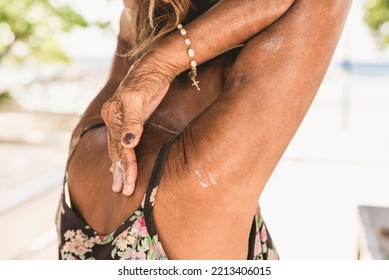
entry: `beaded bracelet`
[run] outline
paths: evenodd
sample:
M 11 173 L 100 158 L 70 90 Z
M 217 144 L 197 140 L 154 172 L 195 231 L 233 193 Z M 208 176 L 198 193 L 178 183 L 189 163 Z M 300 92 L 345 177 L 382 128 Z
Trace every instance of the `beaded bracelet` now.
M 193 49 L 191 47 L 191 42 L 187 36 L 187 31 L 184 29 L 182 24 L 179 24 L 177 27 L 181 34 L 184 38 L 185 45 L 188 47 L 187 52 L 190 59 L 190 63 L 191 69 L 189 73 L 188 74 L 188 78 L 194 83 L 191 85 L 196 87 L 199 92 L 200 90 L 199 83 L 200 82 L 196 80 L 197 74 L 197 70 L 196 65 L 197 67 L 197 63 L 194 59 L 195 53 Z

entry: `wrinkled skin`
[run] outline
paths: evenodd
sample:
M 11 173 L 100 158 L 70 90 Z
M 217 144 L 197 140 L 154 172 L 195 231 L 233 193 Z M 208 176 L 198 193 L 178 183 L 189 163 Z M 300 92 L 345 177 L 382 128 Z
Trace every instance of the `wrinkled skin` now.
M 159 146 L 173 137 L 177 137 L 169 153 L 154 209 L 154 217 L 160 239 L 170 259 L 243 259 L 247 257 L 247 240 L 254 212 L 262 190 L 303 119 L 320 85 L 328 66 L 343 26 L 351 1 L 325 1 L 303 0 L 287 3 L 284 7 L 271 13 L 268 6 L 266 15 L 249 23 L 239 24 L 247 18 L 242 11 L 253 8 L 248 1 L 241 1 L 240 12 L 234 15 L 238 23 L 218 29 L 217 35 L 204 37 L 200 35 L 211 28 L 233 9 L 235 1 L 226 1 L 192 22 L 188 28 L 198 62 L 205 62 L 198 68 L 201 93 L 192 87 L 185 74 L 177 75 L 188 67 L 184 49 L 176 49 L 182 39 L 179 34 L 173 34 L 155 50 L 128 71 L 133 64 L 115 56 L 110 80 L 86 111 L 74 134 L 95 121 L 101 108 L 108 130 L 101 128 L 91 130 L 82 137 L 69 163 L 69 187 L 73 205 L 88 224 L 101 233 L 109 233 L 138 208 L 142 200 Z M 110 170 L 112 162 L 124 156 L 128 177 L 135 182 L 113 182 Z M 123 139 L 127 132 L 133 133 L 136 139 L 128 145 Z M 241 48 L 226 52 L 231 47 L 244 41 L 248 42 Z M 123 36 L 119 44 L 131 41 Z M 227 36 L 236 30 L 241 35 Z M 147 119 L 158 126 L 143 123 Z
M 142 134 L 144 121 L 148 119 L 164 97 L 170 84 L 176 75 L 187 69 L 189 65 L 187 51 L 180 33 L 176 32 L 161 42 L 133 65 L 112 98 L 107 101 L 102 110 L 102 116 L 108 128 L 109 154 L 114 165 L 120 161 L 124 166 L 122 176 L 116 176 L 121 172 L 114 172 L 113 188 L 114 192 L 121 192 L 125 195 L 131 195 L 135 187 L 137 172 L 137 164 L 135 152 L 133 148 L 138 145 Z M 240 1 L 238 6 L 236 1 L 224 0 L 215 5 L 211 11 L 200 16 L 188 25 L 190 36 L 197 54 L 195 58 L 198 63 L 206 61 L 225 51 L 242 43 L 269 25 L 285 13 L 294 1 L 290 0 L 266 1 L 251 0 Z M 215 33 L 213 28 L 217 26 L 224 26 L 225 32 Z M 203 39 L 206 34 L 213 34 L 205 43 Z M 134 2 L 127 2 L 128 7 L 133 7 Z M 238 19 L 232 23 L 231 18 Z
M 116 92 L 104 105 L 102 111 L 102 116 L 107 126 L 108 132 L 108 152 L 113 163 L 120 161 L 124 162 L 124 167 L 122 176 L 113 176 L 113 191 L 118 192 L 123 191 L 123 195 L 130 195 L 134 192 L 137 174 L 137 164 L 135 151 L 133 148 L 139 143 L 143 130 L 144 120 L 147 120 L 160 103 L 167 91 L 173 79 L 173 75 L 167 75 L 166 71 L 158 71 L 160 68 L 153 69 L 153 65 L 162 66 L 156 61 L 147 61 L 146 63 L 144 58 L 138 67 L 136 62 L 131 68 Z M 147 66 L 142 68 L 143 64 Z

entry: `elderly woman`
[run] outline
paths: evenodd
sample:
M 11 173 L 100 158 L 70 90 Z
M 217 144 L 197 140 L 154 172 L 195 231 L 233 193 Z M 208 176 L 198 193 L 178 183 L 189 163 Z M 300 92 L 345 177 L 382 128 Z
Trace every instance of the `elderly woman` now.
M 319 87 L 330 61 L 342 29 L 350 4 L 349 0 L 316 1 L 312 0 L 222 0 L 218 1 L 162 0 L 137 1 L 126 0 L 120 23 L 120 33 L 110 79 L 85 112 L 72 137 L 63 194 L 58 214 L 60 259 L 278 259 L 277 253 L 259 211 L 258 201 L 266 183 L 303 119 Z

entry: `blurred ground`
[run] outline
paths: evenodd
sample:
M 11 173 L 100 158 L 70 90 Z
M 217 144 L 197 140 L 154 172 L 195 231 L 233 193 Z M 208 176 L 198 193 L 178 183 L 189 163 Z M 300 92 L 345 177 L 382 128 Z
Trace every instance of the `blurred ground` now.
M 361 204 L 389 206 L 389 91 L 388 78 L 349 77 L 333 64 L 305 120 L 271 178 L 261 199 L 262 209 L 269 228 L 283 259 L 355 259 L 358 230 L 357 223 L 357 206 Z M 0 259 L 53 259 L 57 257 L 54 217 L 60 191 L 70 132 L 79 115 L 14 111 L 0 113 L 0 224 L 1 228 Z
M 357 256 L 356 246 L 358 235 L 357 205 L 389 206 L 389 81 L 387 77 L 378 77 L 348 76 L 332 66 L 307 116 L 270 180 L 261 199 L 262 208 L 268 225 L 282 257 L 286 259 L 353 259 Z
M 67 153 L 67 146 L 71 130 L 80 116 L 74 115 L 43 113 L 31 113 L 20 111 L 0 113 L 0 152 L 1 156 L 0 167 L 0 224 L 1 230 L 0 249 L 0 259 L 51 259 L 56 258 L 55 246 L 56 240 L 54 225 L 54 216 L 59 198 Z

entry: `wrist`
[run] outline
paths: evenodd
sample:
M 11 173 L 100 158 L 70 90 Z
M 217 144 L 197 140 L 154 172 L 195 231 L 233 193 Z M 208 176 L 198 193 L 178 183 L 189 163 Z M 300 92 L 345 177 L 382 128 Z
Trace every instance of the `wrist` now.
M 170 74 L 173 78 L 178 75 L 184 71 L 189 69 L 188 77 L 191 81 L 192 85 L 196 87 L 198 91 L 200 91 L 199 82 L 197 79 L 197 63 L 195 51 L 192 47 L 192 43 L 190 39 L 187 31 L 181 23 L 177 27 L 177 31 L 172 33 L 167 37 L 160 41 L 157 46 L 152 49 L 149 54 L 157 59 L 164 67 Z
M 164 77 L 166 79 L 170 82 L 172 82 L 176 76 L 180 73 L 178 67 L 173 63 L 168 55 L 154 48 L 149 51 L 140 59 L 141 67 L 146 67 L 150 69 L 155 75 Z
M 159 61 L 161 65 L 167 69 L 174 77 L 191 68 L 191 64 L 190 61 L 192 60 L 188 55 L 188 46 L 185 44 L 183 36 L 180 33 L 178 29 L 177 29 L 168 36 L 159 41 L 156 46 L 151 49 L 148 53 L 158 61 Z

